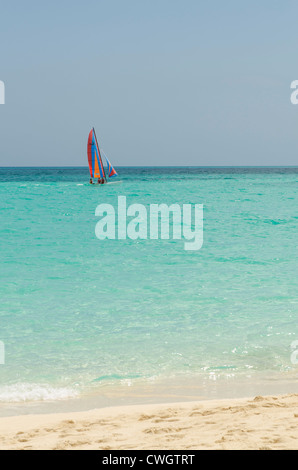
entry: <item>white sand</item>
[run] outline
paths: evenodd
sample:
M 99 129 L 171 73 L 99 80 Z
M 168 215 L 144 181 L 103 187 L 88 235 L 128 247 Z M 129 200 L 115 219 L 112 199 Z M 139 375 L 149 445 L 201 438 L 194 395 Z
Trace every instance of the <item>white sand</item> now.
M 148 450 L 251 449 L 298 449 L 298 394 L 289 395 L 257 397 L 249 399 L 231 399 L 171 404 L 129 406 L 97 409 L 84 412 L 27 415 L 0 418 L 0 449 L 67 449 L 136 450 L 140 449 Z

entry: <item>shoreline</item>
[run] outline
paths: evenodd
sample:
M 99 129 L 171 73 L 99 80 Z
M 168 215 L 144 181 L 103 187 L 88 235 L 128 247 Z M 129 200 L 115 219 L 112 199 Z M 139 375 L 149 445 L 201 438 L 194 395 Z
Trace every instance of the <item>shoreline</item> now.
M 284 395 L 271 395 L 242 398 L 202 400 L 156 404 L 147 404 L 129 405 L 60 413 L 38 414 L 4 417 L 0 418 L 0 450 L 14 449 L 49 450 L 83 449 L 114 450 L 162 450 L 173 449 L 177 450 L 224 449 L 298 449 L 298 394 L 288 394 Z
M 171 403 L 196 402 L 226 399 L 239 399 L 254 396 L 281 395 L 294 394 L 298 392 L 298 381 L 293 372 L 286 374 L 259 374 L 227 377 L 219 374 L 212 379 L 205 377 L 182 376 L 150 379 L 124 380 L 118 383 L 107 383 L 85 391 L 77 389 L 79 394 L 63 398 L 56 398 L 58 388 L 47 390 L 47 384 L 21 384 L 20 388 L 24 396 L 17 394 L 16 401 L 0 401 L 0 418 L 33 414 L 49 414 L 87 411 L 91 409 L 101 409 L 117 407 L 139 405 L 144 406 Z M 39 393 L 32 400 L 32 391 L 35 387 Z M 40 393 L 41 388 L 45 392 L 43 397 Z M 52 390 L 54 390 L 54 397 L 50 398 Z M 6 391 L 7 395 L 12 391 Z

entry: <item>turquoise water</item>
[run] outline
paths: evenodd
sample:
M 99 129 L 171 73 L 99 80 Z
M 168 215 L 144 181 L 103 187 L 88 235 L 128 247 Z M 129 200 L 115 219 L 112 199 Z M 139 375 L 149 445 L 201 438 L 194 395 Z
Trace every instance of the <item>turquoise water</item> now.
M 291 344 L 298 336 L 297 254 L 298 214 L 298 168 L 157 168 L 118 169 L 122 183 L 104 186 L 90 186 L 87 168 L 27 169 L 2 169 L 0 173 L 1 215 L 1 279 L 0 340 L 5 344 L 5 364 L 0 365 L 0 401 L 4 404 L 100 396 L 115 393 L 119 399 L 135 387 L 148 387 L 158 396 L 159 384 L 172 384 L 174 390 L 188 383 L 198 386 L 199 394 L 210 396 L 210 384 L 237 382 L 246 379 L 252 384 L 260 380 L 276 383 L 286 380 L 295 385 L 298 368 L 291 360 Z M 127 196 L 127 204 L 140 203 L 147 207 L 153 203 L 204 204 L 204 245 L 199 251 L 184 251 L 184 240 L 98 240 L 95 235 L 95 209 L 99 203 L 108 203 L 117 208 L 117 195 Z

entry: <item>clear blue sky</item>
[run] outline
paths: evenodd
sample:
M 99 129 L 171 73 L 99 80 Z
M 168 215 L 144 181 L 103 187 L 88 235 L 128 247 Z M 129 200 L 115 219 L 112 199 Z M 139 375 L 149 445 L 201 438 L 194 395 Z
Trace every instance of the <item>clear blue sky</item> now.
M 297 58 L 298 54 L 298 2 L 293 0 L 264 0 L 260 1 L 224 0 L 128 0 L 90 1 L 62 0 L 49 2 L 12 0 L 0 3 L 0 80 L 4 81 L 6 89 L 6 104 L 0 106 L 0 165 L 87 165 L 86 147 L 88 132 L 94 125 L 101 146 L 115 165 L 298 165 L 298 107 L 290 103 L 290 82 L 298 78 Z

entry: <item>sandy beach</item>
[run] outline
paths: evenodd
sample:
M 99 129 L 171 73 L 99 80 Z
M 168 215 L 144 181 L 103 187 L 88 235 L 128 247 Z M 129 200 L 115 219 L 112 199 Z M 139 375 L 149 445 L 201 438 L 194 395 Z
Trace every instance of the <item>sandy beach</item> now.
M 31 450 L 45 449 L 54 450 L 78 449 L 117 450 L 165 450 L 236 449 L 275 450 L 298 449 L 298 394 L 273 396 L 260 396 L 242 399 L 230 399 L 168 404 L 127 406 L 91 410 L 84 412 L 26 415 L 10 417 L 0 418 L 0 449 Z

